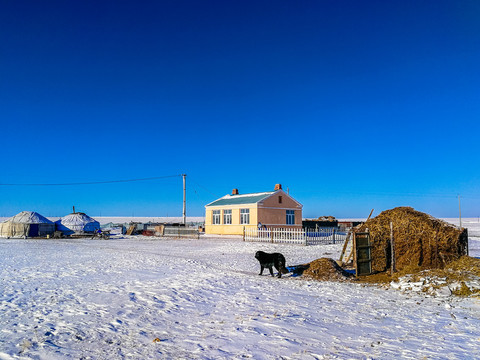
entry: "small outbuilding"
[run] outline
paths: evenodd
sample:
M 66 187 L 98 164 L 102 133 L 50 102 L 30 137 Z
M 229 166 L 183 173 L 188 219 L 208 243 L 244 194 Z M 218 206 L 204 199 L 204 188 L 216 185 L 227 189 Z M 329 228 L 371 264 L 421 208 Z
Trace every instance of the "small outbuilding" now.
M 23 211 L 0 224 L 0 237 L 13 238 L 42 237 L 55 233 L 55 225 L 53 222 L 36 212 L 28 211 Z
M 100 223 L 94 219 L 84 213 L 80 212 L 74 212 L 62 218 L 56 222 L 57 230 L 62 231 L 66 235 L 78 234 L 93 233 L 100 228 Z

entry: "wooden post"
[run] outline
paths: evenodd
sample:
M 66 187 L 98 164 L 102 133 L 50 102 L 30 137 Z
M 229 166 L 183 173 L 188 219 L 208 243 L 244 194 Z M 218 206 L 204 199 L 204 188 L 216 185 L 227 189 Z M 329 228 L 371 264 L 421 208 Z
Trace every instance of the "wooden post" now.
M 460 195 L 458 195 L 459 211 L 459 226 L 461 230 L 462 227 L 462 221 L 461 214 L 461 210 Z
M 182 174 L 183 180 L 183 223 L 186 228 L 186 174 Z
M 333 232 L 332 236 L 333 244 L 335 244 L 335 228 L 333 228 Z
M 366 221 L 368 221 L 373 213 L 374 209 L 372 209 Z
M 245 243 L 245 225 L 243 228 L 243 240 Z
M 393 222 L 390 222 L 390 235 L 391 253 L 391 275 L 393 275 L 396 270 L 395 248 L 395 243 L 393 233 Z
M 352 255 L 353 253 L 353 262 L 355 269 L 355 274 L 357 277 L 358 271 L 358 265 L 356 260 L 357 256 L 356 251 L 356 234 L 354 231 L 353 235 L 352 248 L 352 252 L 349 256 L 347 260 L 348 263 L 351 254 Z
M 339 260 L 341 263 L 345 254 L 348 243 L 352 232 L 352 229 L 350 229 L 347 234 L 342 250 Z

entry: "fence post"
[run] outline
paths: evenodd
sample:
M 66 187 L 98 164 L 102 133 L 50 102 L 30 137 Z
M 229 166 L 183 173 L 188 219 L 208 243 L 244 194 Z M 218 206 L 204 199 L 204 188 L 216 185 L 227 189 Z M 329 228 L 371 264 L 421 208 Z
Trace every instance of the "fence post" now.
M 335 228 L 333 228 L 333 238 L 332 236 L 333 240 L 333 244 L 335 244 Z
M 390 222 L 390 236 L 391 254 L 391 275 L 393 275 L 396 271 L 396 267 L 395 248 L 395 242 L 393 234 L 393 222 Z
M 305 247 L 306 246 L 308 245 L 307 232 L 306 228 L 302 228 L 301 230 L 304 238 Z
M 244 225 L 243 230 L 243 240 L 245 243 L 245 232 L 246 230 Z

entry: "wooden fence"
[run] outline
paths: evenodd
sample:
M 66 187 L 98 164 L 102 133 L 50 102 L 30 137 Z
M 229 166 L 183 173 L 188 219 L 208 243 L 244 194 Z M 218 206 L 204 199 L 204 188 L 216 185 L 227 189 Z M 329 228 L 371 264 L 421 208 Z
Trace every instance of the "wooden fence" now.
M 245 228 L 243 239 L 248 242 L 262 242 L 279 243 L 305 245 L 319 245 L 334 244 L 344 242 L 346 237 L 346 233 L 339 231 L 335 228 L 320 228 L 316 229 L 292 228 L 263 228 L 259 229 L 255 228 Z

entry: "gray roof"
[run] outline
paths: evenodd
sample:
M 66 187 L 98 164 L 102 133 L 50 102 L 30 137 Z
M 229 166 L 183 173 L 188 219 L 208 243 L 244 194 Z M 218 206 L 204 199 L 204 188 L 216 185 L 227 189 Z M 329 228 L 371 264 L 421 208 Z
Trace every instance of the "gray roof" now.
M 270 192 L 255 193 L 236 195 L 227 195 L 207 205 L 208 206 L 216 206 L 233 205 L 250 204 L 254 204 L 259 202 L 276 192 L 272 191 Z
M 5 221 L 6 222 L 16 223 L 27 224 L 33 224 L 48 223 L 53 224 L 53 222 L 36 212 L 27 211 L 23 211 L 18 214 L 12 217 Z

